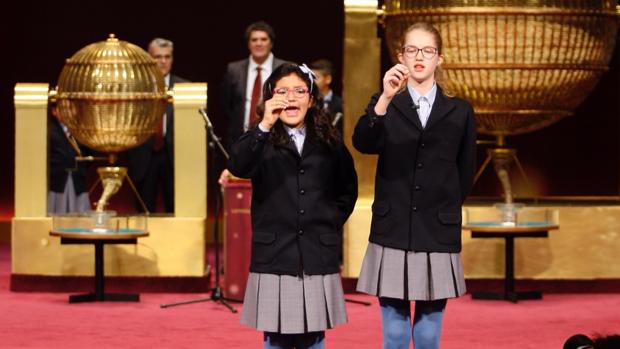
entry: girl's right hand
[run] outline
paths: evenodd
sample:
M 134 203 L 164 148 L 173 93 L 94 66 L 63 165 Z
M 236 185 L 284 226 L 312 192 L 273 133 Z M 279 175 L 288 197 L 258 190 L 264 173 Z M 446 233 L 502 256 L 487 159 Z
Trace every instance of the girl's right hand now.
M 275 93 L 272 98 L 266 101 L 265 102 L 265 109 L 263 118 L 260 123 L 261 127 L 265 129 L 270 130 L 278 119 L 281 112 L 287 107 L 288 107 L 289 103 L 286 99 L 286 96 L 282 96 Z
M 409 72 L 406 66 L 402 64 L 397 64 L 394 66 L 385 73 L 383 80 L 383 93 L 382 93 L 385 98 L 391 99 L 402 87 L 407 81 L 409 77 Z

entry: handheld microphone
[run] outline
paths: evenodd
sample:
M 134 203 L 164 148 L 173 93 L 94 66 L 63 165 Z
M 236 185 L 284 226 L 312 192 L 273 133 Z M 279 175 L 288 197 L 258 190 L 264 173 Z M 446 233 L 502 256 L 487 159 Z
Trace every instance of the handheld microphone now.
M 343 113 L 341 112 L 337 112 L 339 113 L 336 113 L 334 118 L 332 122 L 332 126 L 336 126 L 340 120 L 343 116 Z
M 210 130 L 211 128 L 212 130 L 213 126 L 207 114 L 206 109 L 207 108 L 199 108 L 198 111 L 203 117 L 205 123 Z

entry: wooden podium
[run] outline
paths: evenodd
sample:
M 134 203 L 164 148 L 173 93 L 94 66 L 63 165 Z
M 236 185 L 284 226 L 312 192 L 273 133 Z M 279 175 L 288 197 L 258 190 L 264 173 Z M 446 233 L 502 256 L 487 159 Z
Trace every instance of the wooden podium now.
M 231 179 L 222 186 L 223 193 L 224 221 L 224 284 L 223 295 L 228 299 L 242 301 L 244 296 L 251 258 L 252 230 L 251 217 L 250 213 L 252 188 L 250 180 Z

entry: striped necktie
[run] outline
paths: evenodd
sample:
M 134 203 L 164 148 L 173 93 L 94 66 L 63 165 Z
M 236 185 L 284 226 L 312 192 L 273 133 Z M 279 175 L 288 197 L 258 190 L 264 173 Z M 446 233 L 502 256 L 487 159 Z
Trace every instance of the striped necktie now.
M 429 102 L 427 98 L 425 97 L 420 97 L 418 101 L 419 108 L 418 111 L 419 118 L 423 128 L 426 126 L 430 113 L 430 109 L 431 107 Z
M 290 135 L 290 137 L 294 144 L 299 154 L 301 155 L 303 148 L 303 143 L 302 138 L 295 135 L 295 131 L 293 131 Z

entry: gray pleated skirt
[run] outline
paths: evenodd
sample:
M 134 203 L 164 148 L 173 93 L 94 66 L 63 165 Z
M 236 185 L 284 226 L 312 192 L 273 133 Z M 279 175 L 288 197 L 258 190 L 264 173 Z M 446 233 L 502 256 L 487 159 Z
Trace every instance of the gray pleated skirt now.
M 305 275 L 301 278 L 296 276 L 267 274 L 261 273 L 250 273 L 248 279 L 242 310 L 241 323 L 261 331 L 289 334 L 293 334 L 322 331 L 347 322 L 347 316 L 340 274 L 316 275 Z
M 465 282 L 461 258 L 459 253 L 431 253 L 400 250 L 386 247 L 370 242 L 366 251 L 357 285 L 357 291 L 382 297 L 411 300 L 421 300 L 425 301 L 458 297 L 466 292 Z
M 88 192 L 86 192 L 76 195 L 71 174 L 68 174 L 64 190 L 62 193 L 49 191 L 47 200 L 48 212 L 50 214 L 81 213 L 91 210 Z

